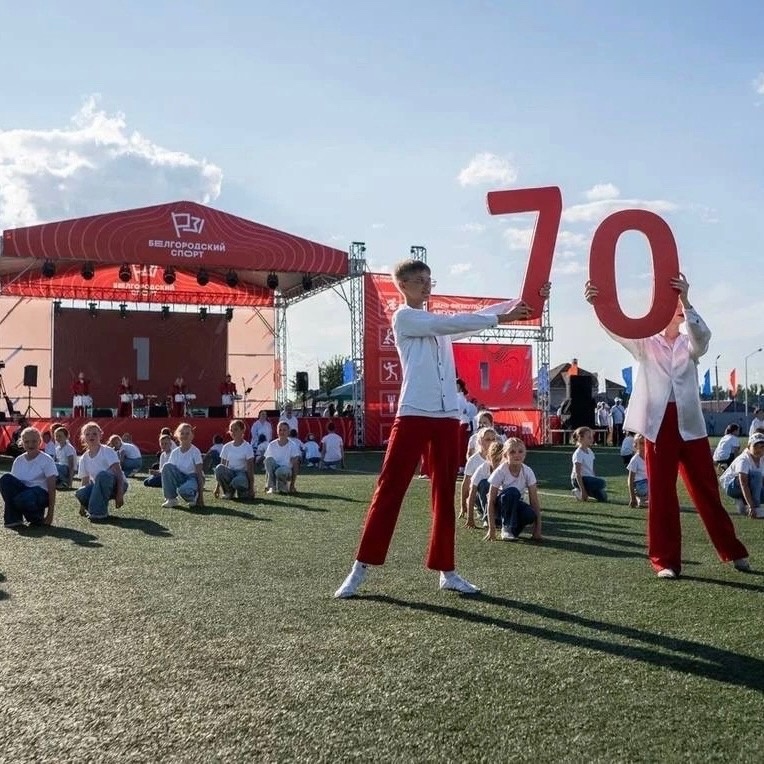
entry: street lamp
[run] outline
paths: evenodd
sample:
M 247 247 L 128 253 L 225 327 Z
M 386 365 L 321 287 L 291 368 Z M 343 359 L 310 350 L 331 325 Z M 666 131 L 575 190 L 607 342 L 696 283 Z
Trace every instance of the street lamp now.
M 715 388 L 716 406 L 716 410 L 719 414 L 719 388 L 718 365 L 718 361 L 722 354 L 717 354 L 715 361 Z
M 764 348 L 761 347 L 745 356 L 744 367 L 744 371 L 745 391 L 744 395 L 745 405 L 745 425 L 747 429 L 749 425 L 748 418 L 748 359 L 757 353 L 762 351 Z

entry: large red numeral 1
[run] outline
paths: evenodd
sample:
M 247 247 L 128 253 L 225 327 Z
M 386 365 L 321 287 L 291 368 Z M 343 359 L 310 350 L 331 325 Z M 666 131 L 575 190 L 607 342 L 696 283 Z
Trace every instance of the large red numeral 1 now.
M 524 213 L 538 211 L 538 216 L 532 240 L 529 258 L 522 286 L 521 297 L 532 309 L 534 318 L 541 316 L 544 300 L 539 294 L 539 290 L 549 280 L 562 211 L 562 195 L 559 187 L 541 187 L 537 188 L 505 190 L 487 193 L 487 203 L 490 214 Z
M 678 295 L 671 287 L 669 280 L 679 274 L 679 263 L 676 243 L 668 224 L 659 216 L 647 210 L 626 210 L 611 214 L 598 227 L 593 236 L 590 253 L 589 278 L 599 290 L 599 295 L 593 304 L 596 313 L 601 323 L 617 336 L 633 339 L 647 337 L 660 332 L 669 324 L 676 310 Z M 624 314 L 618 301 L 615 277 L 615 256 L 618 239 L 624 233 L 631 230 L 641 232 L 649 241 L 653 266 L 653 291 L 651 307 L 647 314 L 638 318 L 630 318 Z

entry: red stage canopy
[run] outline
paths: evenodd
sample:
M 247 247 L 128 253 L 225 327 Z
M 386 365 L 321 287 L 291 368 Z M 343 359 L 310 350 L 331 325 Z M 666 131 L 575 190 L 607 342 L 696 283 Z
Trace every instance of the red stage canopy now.
M 305 291 L 348 275 L 347 253 L 192 202 L 182 201 L 3 231 L 3 245 L 0 260 L 0 286 L 3 294 L 36 297 L 71 297 L 79 299 L 180 302 L 214 304 L 271 304 L 273 292 L 265 283 L 269 273 L 276 273 L 282 293 Z M 89 281 L 83 278 L 80 270 L 85 262 L 93 263 L 95 274 Z M 176 282 L 168 286 L 163 279 L 165 268 L 176 268 Z M 130 280 L 122 283 L 116 275 L 121 265 L 130 267 Z M 45 260 L 56 266 L 52 279 L 41 274 Z M 207 286 L 197 285 L 196 276 L 203 269 L 210 276 Z M 238 283 L 231 287 L 226 278 L 234 270 Z

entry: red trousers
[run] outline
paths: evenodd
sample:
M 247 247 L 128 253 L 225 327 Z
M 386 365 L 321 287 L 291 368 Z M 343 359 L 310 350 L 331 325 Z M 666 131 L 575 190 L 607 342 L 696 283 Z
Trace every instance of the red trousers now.
M 679 574 L 681 567 L 681 535 L 680 510 L 677 492 L 677 474 L 681 475 L 691 499 L 721 560 L 728 561 L 748 557 L 746 547 L 736 538 L 733 523 L 721 502 L 718 482 L 707 437 L 684 442 L 679 432 L 676 404 L 669 402 L 655 443 L 646 440 L 645 458 L 648 477 L 649 495 L 647 530 L 649 559 L 654 569 L 670 568 Z
M 429 450 L 429 469 L 431 477 L 431 495 L 432 525 L 426 564 L 428 568 L 440 571 L 454 570 L 455 513 L 454 498 L 458 466 L 459 424 L 457 419 L 406 416 L 395 418 L 382 467 L 366 518 L 356 559 L 364 564 L 379 565 L 384 563 L 404 497 L 423 452 Z

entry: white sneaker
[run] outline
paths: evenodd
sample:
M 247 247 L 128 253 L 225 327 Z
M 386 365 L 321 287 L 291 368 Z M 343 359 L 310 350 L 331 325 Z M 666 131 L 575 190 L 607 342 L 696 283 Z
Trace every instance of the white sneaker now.
M 657 572 L 657 577 L 664 579 L 676 579 L 677 575 L 674 570 L 668 568 L 664 568 Z
M 192 507 L 196 505 L 198 498 L 198 492 L 194 491 L 187 501 L 189 507 Z
M 581 501 L 582 499 L 582 494 L 580 489 L 578 488 L 572 488 L 572 493 L 574 497 L 577 501 Z
M 441 571 L 440 575 L 439 586 L 440 590 L 453 590 L 465 594 L 477 594 L 481 590 L 463 578 L 454 571 L 445 572 Z
M 179 501 L 175 498 L 170 498 L 172 499 L 167 499 L 163 502 L 161 506 L 165 508 L 173 508 L 179 506 Z
M 355 595 L 359 587 L 365 579 L 368 571 L 368 566 L 361 563 L 356 560 L 353 565 L 349 574 L 341 585 L 334 594 L 334 598 L 349 598 Z
M 507 528 L 502 527 L 500 534 L 501 540 L 508 541 L 513 541 L 517 540 L 517 537 L 511 533 L 511 531 Z
M 741 558 L 733 561 L 733 567 L 737 570 L 741 572 L 751 572 L 751 566 L 748 558 Z
M 269 486 L 266 490 L 266 494 L 274 494 L 274 489 L 270 487 Z
M 234 497 L 233 493 L 227 492 L 226 492 L 222 494 L 222 498 L 226 500 L 230 500 L 234 498 Z

